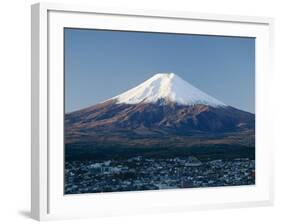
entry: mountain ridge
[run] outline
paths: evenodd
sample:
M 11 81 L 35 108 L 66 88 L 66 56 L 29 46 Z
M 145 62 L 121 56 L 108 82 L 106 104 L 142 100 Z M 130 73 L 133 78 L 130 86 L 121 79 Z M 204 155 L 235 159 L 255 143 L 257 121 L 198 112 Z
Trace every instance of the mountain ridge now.
M 65 117 L 65 143 L 69 145 L 76 144 L 88 144 L 103 147 L 129 147 L 133 148 L 144 147 L 152 147 L 157 148 L 167 146 L 174 148 L 188 147 L 199 145 L 231 145 L 235 144 L 254 147 L 255 141 L 255 115 L 251 113 L 243 111 L 227 105 L 211 97 L 194 87 L 196 92 L 190 91 L 198 98 L 192 98 L 193 101 L 186 101 L 186 95 L 182 95 L 182 90 L 174 92 L 165 91 L 161 92 L 156 91 L 156 97 L 145 101 L 152 91 L 144 91 L 147 94 L 143 94 L 144 87 L 138 92 L 134 87 L 130 99 L 130 90 L 124 93 L 98 104 L 81 110 L 66 114 Z M 137 86 L 146 87 L 154 80 L 170 78 L 179 80 L 178 76 L 171 74 L 160 75 L 158 74 L 150 79 Z M 175 93 L 175 98 L 163 97 L 172 95 L 170 93 Z M 163 84 L 171 84 L 169 81 Z M 184 99 L 179 102 L 178 99 Z

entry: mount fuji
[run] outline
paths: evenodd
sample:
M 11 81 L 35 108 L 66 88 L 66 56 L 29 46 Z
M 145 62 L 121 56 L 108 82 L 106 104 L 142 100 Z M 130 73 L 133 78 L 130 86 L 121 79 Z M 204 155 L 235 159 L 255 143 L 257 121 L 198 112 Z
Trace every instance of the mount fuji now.
M 67 148 L 73 149 L 82 148 L 92 149 L 111 148 L 141 149 L 145 148 L 149 149 L 162 148 L 188 148 L 196 146 L 200 147 L 205 146 L 230 146 L 237 145 L 247 147 L 254 147 L 255 137 L 255 115 L 251 113 L 237 109 L 218 100 L 200 90 L 173 73 L 159 73 L 154 75 L 149 79 L 129 90 L 105 101 L 84 109 L 70 113 L 65 115 L 65 141 Z

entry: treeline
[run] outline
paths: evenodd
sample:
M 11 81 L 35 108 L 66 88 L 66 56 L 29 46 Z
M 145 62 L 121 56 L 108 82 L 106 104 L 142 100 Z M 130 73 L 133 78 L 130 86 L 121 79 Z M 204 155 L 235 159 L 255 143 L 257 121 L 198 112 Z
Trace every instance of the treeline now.
M 203 161 L 218 159 L 228 160 L 238 158 L 244 158 L 255 159 L 255 147 L 249 147 L 238 145 L 211 145 L 197 146 L 185 148 L 167 148 L 163 147 L 159 148 L 133 148 L 135 147 L 126 148 L 117 146 L 107 147 L 101 147 L 103 146 L 96 147 L 92 145 L 82 144 L 70 144 L 72 145 L 65 144 L 65 161 L 76 160 L 113 160 L 111 159 L 120 160 L 124 160 L 133 157 L 137 156 L 141 156 L 146 158 L 163 159 L 173 158 L 177 157 L 181 158 L 190 156 L 194 156 Z

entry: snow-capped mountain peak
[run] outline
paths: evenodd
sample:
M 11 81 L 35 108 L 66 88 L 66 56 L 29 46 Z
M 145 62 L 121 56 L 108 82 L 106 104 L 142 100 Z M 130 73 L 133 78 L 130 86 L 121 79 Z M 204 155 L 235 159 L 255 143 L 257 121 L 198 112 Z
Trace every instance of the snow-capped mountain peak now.
M 211 106 L 216 107 L 223 106 L 227 105 L 218 100 L 203 92 L 178 76 L 173 73 L 159 73 L 154 75 L 150 78 L 139 85 L 111 99 L 117 100 L 117 103 L 133 104 L 144 103 L 153 103 L 163 99 L 172 102 L 183 105 L 191 105 L 202 104 Z

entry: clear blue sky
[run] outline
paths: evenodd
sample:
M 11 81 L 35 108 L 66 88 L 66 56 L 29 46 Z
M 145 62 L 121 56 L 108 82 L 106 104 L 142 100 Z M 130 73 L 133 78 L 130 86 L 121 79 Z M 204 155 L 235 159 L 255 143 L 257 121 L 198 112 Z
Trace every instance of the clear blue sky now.
M 249 38 L 228 37 L 216 36 L 183 35 L 137 32 L 103 31 L 99 30 L 75 29 L 65 29 L 65 111 L 69 112 L 93 105 L 119 94 L 150 78 L 153 74 L 161 72 L 172 72 L 178 75 L 196 87 L 225 103 L 240 109 L 254 113 L 255 101 L 254 85 L 255 79 L 255 38 Z

